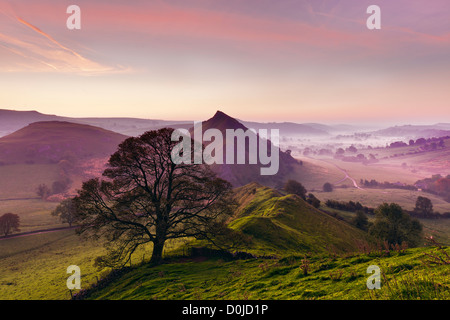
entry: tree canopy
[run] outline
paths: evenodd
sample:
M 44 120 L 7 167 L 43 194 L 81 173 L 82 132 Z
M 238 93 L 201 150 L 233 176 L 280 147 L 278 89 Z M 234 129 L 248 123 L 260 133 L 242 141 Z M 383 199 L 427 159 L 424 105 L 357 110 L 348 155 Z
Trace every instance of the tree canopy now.
M 333 190 L 333 185 L 331 183 L 327 182 L 323 185 L 323 191 L 326 192 L 332 192 Z
M 231 196 L 231 184 L 215 175 L 206 164 L 178 164 L 173 161 L 171 155 L 178 141 L 171 141 L 173 129 L 164 128 L 156 131 L 149 131 L 140 136 L 126 139 L 109 159 L 108 168 L 103 172 L 104 179 L 95 178 L 85 182 L 74 201 L 77 207 L 77 221 L 80 225 L 79 232 L 96 237 L 105 236 L 111 244 L 107 258 L 108 264 L 124 263 L 130 259 L 133 252 L 141 245 L 149 242 L 153 243 L 151 263 L 161 263 L 164 245 L 167 240 L 188 237 L 208 238 L 210 230 L 218 230 L 210 225 L 223 222 L 232 214 L 234 206 Z
M 286 192 L 289 194 L 293 194 L 297 195 L 303 199 L 305 200 L 307 191 L 305 187 L 299 182 L 295 180 L 291 180 L 291 179 L 285 183 L 284 188 L 285 192 Z
M 389 203 L 384 203 L 378 207 L 376 211 L 376 218 L 374 223 L 369 229 L 369 234 L 370 234 L 380 239 L 385 240 L 390 244 L 402 244 L 402 242 L 406 242 L 411 248 L 419 245 L 422 238 L 422 226 L 417 219 L 413 219 L 403 210 L 401 206 L 395 203 L 387 204 Z
M 0 217 L 0 234 L 2 234 L 6 236 L 12 233 L 12 232 L 16 232 L 20 231 L 19 226 L 20 228 L 20 217 L 16 214 L 10 213 L 6 213 L 1 216 Z
M 422 217 L 430 217 L 434 215 L 433 206 L 431 200 L 428 198 L 420 196 L 418 196 L 415 206 L 414 211 L 417 214 Z
M 59 216 L 62 222 L 64 223 L 68 223 L 70 228 L 75 221 L 76 217 L 76 206 L 73 200 L 74 199 L 65 199 L 58 205 L 52 213 L 53 216 Z

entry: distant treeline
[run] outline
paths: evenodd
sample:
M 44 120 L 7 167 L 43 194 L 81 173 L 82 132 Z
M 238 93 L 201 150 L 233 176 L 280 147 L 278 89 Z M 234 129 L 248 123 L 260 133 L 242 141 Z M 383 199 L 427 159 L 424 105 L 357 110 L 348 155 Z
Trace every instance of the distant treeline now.
M 367 188 L 387 188 L 402 189 L 416 191 L 419 189 L 416 186 L 412 185 L 408 185 L 403 183 L 397 182 L 398 183 L 384 182 L 382 183 L 377 181 L 373 179 L 369 181 L 364 179 L 365 180 L 361 179 L 360 182 L 361 185 Z
M 413 211 L 405 210 L 411 217 L 429 219 L 449 219 L 450 217 L 450 212 L 441 213 L 437 212 L 433 212 L 425 214 L 414 210 Z
M 450 202 L 450 174 L 445 177 L 439 174 L 431 176 L 431 178 L 427 178 L 419 180 L 415 183 L 416 188 L 421 188 L 423 191 L 443 197 L 445 201 Z
M 367 214 L 373 215 L 375 213 L 375 209 L 373 208 L 368 207 L 364 206 L 359 202 L 350 201 L 346 202 L 344 201 L 330 200 L 325 201 L 325 205 L 331 208 L 345 211 L 354 212 L 361 211 Z
M 398 141 L 394 142 L 389 145 L 389 148 L 396 148 L 408 146 L 424 146 L 424 149 L 429 150 L 434 150 L 438 148 L 438 147 L 443 148 L 445 147 L 445 143 L 444 140 L 450 138 L 450 136 L 443 136 L 445 137 L 433 138 L 420 138 L 416 140 L 411 139 L 408 143 L 406 143 L 402 141 Z
M 370 207 L 364 206 L 359 202 L 350 201 L 346 202 L 344 201 L 330 200 L 325 201 L 325 205 L 331 208 L 344 211 L 353 212 L 362 212 L 366 214 L 373 215 L 375 214 L 375 209 Z M 431 209 L 427 212 L 418 209 L 416 202 L 416 207 L 413 211 L 403 210 L 407 213 L 412 217 L 419 218 L 433 219 L 450 218 L 450 212 L 442 213 L 436 212 Z M 425 197 L 421 199 L 426 199 Z

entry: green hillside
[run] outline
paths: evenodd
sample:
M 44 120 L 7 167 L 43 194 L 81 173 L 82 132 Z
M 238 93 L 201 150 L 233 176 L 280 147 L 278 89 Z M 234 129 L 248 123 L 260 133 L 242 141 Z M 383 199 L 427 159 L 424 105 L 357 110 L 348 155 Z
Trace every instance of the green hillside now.
M 275 253 L 279 254 L 334 251 L 339 252 L 354 251 L 357 247 L 357 241 L 367 241 L 367 234 L 313 207 L 296 195 L 284 195 L 270 188 L 262 186 L 256 183 L 252 183 L 236 189 L 236 196 L 239 206 L 235 216 L 228 226 L 237 229 L 253 237 L 253 243 L 250 249 L 262 253 Z
M 168 256 L 165 264 L 155 266 L 145 263 L 111 275 L 89 290 L 80 292 L 77 299 L 132 299 L 223 300 L 264 299 L 268 300 L 287 299 L 354 299 L 358 300 L 373 299 L 450 299 L 449 267 L 449 248 L 426 247 L 410 249 L 374 247 L 370 249 L 357 248 L 356 242 L 367 240 L 365 233 L 314 208 L 297 196 L 280 194 L 276 190 L 253 183 L 234 189 L 238 207 L 235 215 L 228 225 L 253 237 L 253 243 L 246 251 L 267 255 L 272 254 L 271 258 L 257 258 L 231 261 L 217 258 Z M 368 267 L 373 265 L 380 267 L 381 289 L 371 290 L 367 289 Z
M 394 300 L 425 300 L 436 299 L 443 300 L 450 299 L 450 270 L 446 264 L 431 264 L 427 262 L 428 255 L 445 255 L 437 252 L 437 248 L 416 248 L 401 252 L 359 254 L 350 254 L 338 256 L 330 255 L 314 255 L 307 258 L 296 256 L 287 257 L 283 259 L 257 259 L 226 261 L 219 259 L 212 259 L 204 261 L 186 260 L 165 264 L 155 267 L 145 264 L 128 270 L 111 281 L 102 283 L 101 289 L 84 292 L 80 295 L 87 299 L 128 300 L 192 300 L 206 299 L 211 300 L 292 300 L 320 299 L 333 300 L 367 300 L 371 299 Z M 367 268 L 373 264 L 380 268 L 381 289 L 369 290 L 366 285 L 368 277 Z

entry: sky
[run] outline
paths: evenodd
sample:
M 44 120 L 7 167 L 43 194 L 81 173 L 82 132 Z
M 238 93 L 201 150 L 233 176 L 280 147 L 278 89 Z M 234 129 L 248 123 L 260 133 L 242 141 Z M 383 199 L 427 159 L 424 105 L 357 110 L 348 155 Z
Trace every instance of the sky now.
M 450 122 L 450 2 L 446 0 L 189 0 L 144 1 L 86 0 L 0 0 L 0 109 L 35 110 L 43 113 L 77 117 L 132 117 L 173 120 L 202 120 L 210 118 L 218 109 L 240 119 L 269 122 L 371 123 L 404 124 Z M 373 3 L 381 8 L 381 30 L 369 30 L 365 24 L 370 15 L 365 11 Z M 67 7 L 74 4 L 81 9 L 81 30 L 67 29 Z

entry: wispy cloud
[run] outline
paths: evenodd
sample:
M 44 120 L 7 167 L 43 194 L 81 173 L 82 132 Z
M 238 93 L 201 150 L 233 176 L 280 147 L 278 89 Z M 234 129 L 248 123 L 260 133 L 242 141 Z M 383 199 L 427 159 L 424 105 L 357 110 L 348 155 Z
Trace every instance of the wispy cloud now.
M 114 65 L 108 65 L 87 57 L 66 45 L 38 27 L 15 14 L 10 8 L 3 8 L 0 13 L 4 18 L 0 24 L 5 27 L 0 29 L 0 53 L 2 57 L 2 62 L 0 62 L 0 72 L 53 72 L 70 73 L 82 75 L 98 75 L 129 72 L 130 68 Z
M 19 17 L 16 17 L 19 22 L 25 25 L 38 33 L 42 35 L 58 46 L 58 47 L 71 53 L 75 56 L 84 61 L 88 61 L 84 57 L 73 50 L 70 49 L 63 45 L 48 34 L 42 31 L 42 30 L 28 22 L 24 20 Z

